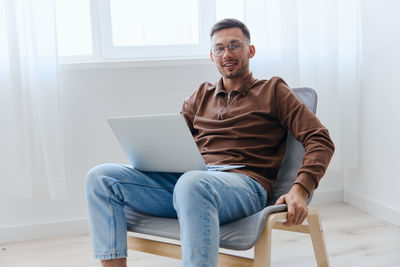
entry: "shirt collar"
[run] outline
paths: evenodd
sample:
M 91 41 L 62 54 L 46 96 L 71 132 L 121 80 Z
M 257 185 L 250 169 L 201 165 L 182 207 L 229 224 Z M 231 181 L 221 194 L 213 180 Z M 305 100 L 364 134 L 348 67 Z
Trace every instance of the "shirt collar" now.
M 252 73 L 249 73 L 248 75 L 243 82 L 239 87 L 233 90 L 234 91 L 236 91 L 242 95 L 246 95 L 251 86 L 255 81 L 257 79 L 254 79 Z M 222 93 L 226 93 L 225 89 L 223 85 L 223 78 L 221 77 L 217 83 L 216 86 L 215 96 Z

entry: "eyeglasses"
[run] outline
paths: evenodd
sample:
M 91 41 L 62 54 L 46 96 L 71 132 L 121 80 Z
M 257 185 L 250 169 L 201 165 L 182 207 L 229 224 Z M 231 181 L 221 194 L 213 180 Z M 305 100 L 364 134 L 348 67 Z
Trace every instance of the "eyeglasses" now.
M 226 46 L 224 46 L 221 44 L 214 45 L 212 48 L 212 53 L 215 57 L 219 57 L 223 55 L 225 52 L 225 48 L 228 48 L 231 52 L 236 53 L 240 52 L 244 44 L 242 41 L 238 40 L 233 40 Z

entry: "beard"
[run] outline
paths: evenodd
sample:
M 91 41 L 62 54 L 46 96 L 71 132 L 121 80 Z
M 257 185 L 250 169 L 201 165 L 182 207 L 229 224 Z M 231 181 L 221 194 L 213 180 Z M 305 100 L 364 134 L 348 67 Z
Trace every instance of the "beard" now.
M 249 68 L 249 61 L 248 61 L 246 62 L 245 62 L 243 66 L 242 66 L 238 69 L 236 71 L 230 72 L 225 71 L 223 66 L 218 66 L 218 70 L 222 77 L 230 79 L 232 79 L 240 77 L 245 74 L 246 74 Z

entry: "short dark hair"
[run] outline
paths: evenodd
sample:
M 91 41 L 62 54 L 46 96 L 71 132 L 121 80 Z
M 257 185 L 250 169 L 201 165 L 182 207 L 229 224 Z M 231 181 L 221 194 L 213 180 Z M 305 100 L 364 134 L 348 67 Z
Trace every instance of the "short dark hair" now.
M 234 28 L 240 28 L 242 32 L 247 38 L 250 42 L 250 34 L 249 30 L 246 25 L 242 22 L 236 19 L 232 18 L 226 18 L 215 23 L 213 27 L 211 28 L 210 33 L 210 37 L 212 38 L 215 33 L 216 32 L 223 29 Z

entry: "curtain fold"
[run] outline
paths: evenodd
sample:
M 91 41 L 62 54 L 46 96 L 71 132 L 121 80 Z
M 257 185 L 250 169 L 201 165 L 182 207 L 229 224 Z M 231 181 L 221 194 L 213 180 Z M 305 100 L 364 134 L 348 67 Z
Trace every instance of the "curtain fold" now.
M 256 47 L 256 55 L 251 61 L 253 71 L 256 77 L 263 78 L 274 76 L 280 76 L 286 80 L 291 87 L 312 87 L 318 92 L 319 98 L 317 113 L 324 125 L 329 129 L 336 146 L 336 151 L 330 167 L 336 169 L 357 167 L 358 161 L 359 112 L 360 86 L 360 37 L 360 4 L 358 0 L 254 0 L 245 2 L 245 21 L 251 31 L 253 43 Z
M 66 198 L 66 189 L 61 115 L 59 99 L 56 40 L 55 9 L 53 0 L 0 0 L 0 123 L 2 129 L 0 133 L 0 171 L 2 175 L 0 179 L 0 194 L 16 197 L 30 198 L 34 193 L 34 180 L 43 178 L 47 179 L 48 191 L 53 200 L 62 200 Z

